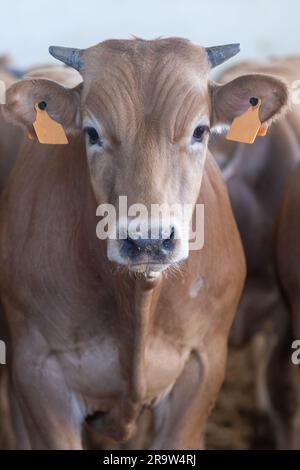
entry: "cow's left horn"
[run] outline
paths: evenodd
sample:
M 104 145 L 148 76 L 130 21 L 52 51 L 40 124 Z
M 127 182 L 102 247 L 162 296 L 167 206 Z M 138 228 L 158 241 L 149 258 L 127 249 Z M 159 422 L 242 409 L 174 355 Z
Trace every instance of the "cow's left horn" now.
M 235 44 L 230 44 L 211 47 L 207 47 L 206 50 L 208 58 L 208 62 L 210 63 L 211 67 L 212 68 L 213 68 L 221 64 L 235 55 L 240 52 L 240 44 L 238 43 L 233 43 Z
M 83 51 L 84 50 L 65 47 L 57 46 L 50 46 L 49 49 L 49 53 L 54 57 L 59 60 L 63 62 L 67 65 L 79 71 L 81 71 L 80 70 L 82 66 L 82 57 Z

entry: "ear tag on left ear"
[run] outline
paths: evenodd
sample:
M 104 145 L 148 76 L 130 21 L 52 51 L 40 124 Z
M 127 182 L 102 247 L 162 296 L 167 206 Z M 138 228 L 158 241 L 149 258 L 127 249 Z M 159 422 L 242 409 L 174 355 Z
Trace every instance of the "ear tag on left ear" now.
M 251 144 L 254 142 L 257 135 L 261 127 L 261 122 L 259 118 L 259 110 L 261 103 L 261 99 L 256 98 L 252 97 L 249 101 L 251 105 L 246 112 L 239 116 L 234 119 L 228 132 L 225 139 L 239 142 Z
M 39 142 L 43 144 L 68 144 L 68 140 L 66 136 L 65 132 L 61 124 L 53 120 L 49 115 L 46 110 L 47 104 L 44 100 L 35 105 L 36 115 L 36 119 L 33 124 L 33 126 L 37 136 Z

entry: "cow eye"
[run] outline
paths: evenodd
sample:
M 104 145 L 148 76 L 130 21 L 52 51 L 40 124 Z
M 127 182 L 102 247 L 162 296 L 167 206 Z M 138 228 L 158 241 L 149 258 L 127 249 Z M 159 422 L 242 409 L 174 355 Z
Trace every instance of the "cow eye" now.
M 194 131 L 193 136 L 193 143 L 196 142 L 202 142 L 203 139 L 206 132 L 207 130 L 208 132 L 208 126 L 197 126 Z
M 87 127 L 83 129 L 85 133 L 88 137 L 89 141 L 89 145 L 97 145 L 101 146 L 102 144 L 102 142 L 96 129 L 92 127 Z

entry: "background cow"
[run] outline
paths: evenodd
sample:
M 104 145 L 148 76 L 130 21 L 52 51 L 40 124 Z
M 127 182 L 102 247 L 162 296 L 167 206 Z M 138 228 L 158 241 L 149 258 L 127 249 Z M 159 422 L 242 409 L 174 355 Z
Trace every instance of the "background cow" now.
M 254 338 L 255 357 L 260 357 L 256 362 L 258 382 L 257 387 L 258 408 L 270 416 L 278 448 L 288 448 L 293 445 L 293 422 L 297 408 L 296 402 L 290 399 L 290 389 L 287 385 L 292 369 L 290 358 L 290 319 L 277 277 L 274 255 L 274 229 L 276 216 L 286 183 L 300 156 L 300 107 L 291 102 L 290 108 L 284 118 L 274 123 L 265 138 L 258 137 L 253 145 L 239 144 L 219 138 L 212 141 L 212 150 L 220 164 L 227 185 L 232 206 L 241 236 L 246 256 L 247 274 L 245 288 L 230 335 L 231 345 L 238 347 L 245 346 L 249 340 Z M 264 63 L 247 62 L 236 65 L 225 71 L 219 80 L 225 83 L 243 73 L 251 72 L 267 73 L 280 77 L 291 85 L 298 78 L 300 67 L 300 59 L 295 57 L 287 59 L 274 59 Z M 263 338 L 253 337 L 263 332 Z
M 47 66 L 35 66 L 22 72 L 15 66 L 11 60 L 3 57 L 0 61 L 0 79 L 5 83 L 6 89 L 21 78 L 22 73 L 27 77 L 36 78 L 48 78 L 57 82 L 67 87 L 72 87 L 78 85 L 82 79 L 77 71 L 69 67 L 57 65 Z M 2 108 L 0 108 L 0 195 L 3 190 L 16 160 L 19 149 L 23 138 L 28 137 L 23 128 L 4 119 L 2 113 Z M 7 368 L 2 367 L 0 370 L 0 412 L 1 418 L 0 441 L 0 448 L 13 448 L 15 445 L 15 438 L 11 424 L 11 415 L 9 403 L 8 383 Z M 8 348 L 8 355 L 10 355 L 8 328 L 0 304 L 0 338 L 5 341 Z
M 299 365 L 292 362 L 292 354 L 297 351 L 291 347 L 293 342 L 300 339 L 299 292 L 299 284 L 300 280 L 299 265 L 300 248 L 299 243 L 299 220 L 300 200 L 299 187 L 300 165 L 298 164 L 288 181 L 284 194 L 280 208 L 276 226 L 276 236 L 277 246 L 276 248 L 278 273 L 281 284 L 283 295 L 289 315 L 289 321 L 287 328 L 285 342 L 289 363 L 289 367 L 282 367 L 281 363 L 277 364 L 285 380 L 286 398 L 286 403 L 291 415 L 297 418 L 296 412 L 299 407 Z M 299 427 L 299 422 L 294 419 L 292 424 L 295 428 Z M 294 434 L 294 440 L 293 445 L 297 448 L 297 441 L 295 440 L 298 436 Z M 280 402 L 280 395 L 276 398 Z
M 12 167 L 16 157 L 17 149 L 23 133 L 22 127 L 6 122 L 3 118 L 0 106 L 0 195 L 9 172 Z M 1 418 L 0 439 L 0 448 L 13 448 L 14 444 L 14 440 L 13 431 L 11 425 L 11 421 L 10 408 L 8 398 L 8 375 L 5 367 L 0 367 L 0 414 Z M 6 89 L 18 79 L 13 74 L 9 72 L 7 67 L 10 63 L 9 57 L 0 57 L 0 79 L 5 85 Z M 9 342 L 7 325 L 6 323 L 0 301 L 0 337 L 8 346 Z

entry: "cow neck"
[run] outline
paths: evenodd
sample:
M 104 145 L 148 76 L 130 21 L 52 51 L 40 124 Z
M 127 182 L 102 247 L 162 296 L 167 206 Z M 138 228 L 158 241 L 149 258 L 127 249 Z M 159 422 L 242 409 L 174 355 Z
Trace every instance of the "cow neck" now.
M 162 283 L 162 279 L 157 279 L 153 281 L 149 281 L 142 279 L 127 279 L 126 288 L 122 283 L 122 298 L 119 299 L 119 320 L 122 324 L 120 330 L 123 340 L 124 349 L 120 350 L 120 361 L 126 385 L 128 401 L 133 405 L 132 411 L 133 413 L 135 403 L 139 403 L 145 397 L 146 389 L 145 364 L 145 353 L 148 339 L 152 329 L 156 307 L 160 292 Z
M 160 289 L 161 281 L 149 281 L 137 280 L 135 284 L 134 301 L 133 309 L 134 321 L 133 350 L 132 361 L 131 388 L 134 394 L 132 397 L 133 401 L 138 400 L 145 396 L 146 391 L 145 370 L 145 352 L 146 346 L 153 320 L 153 315 L 158 298 L 158 292 Z

